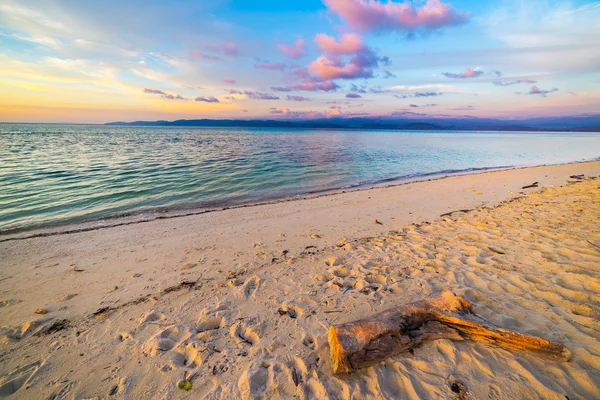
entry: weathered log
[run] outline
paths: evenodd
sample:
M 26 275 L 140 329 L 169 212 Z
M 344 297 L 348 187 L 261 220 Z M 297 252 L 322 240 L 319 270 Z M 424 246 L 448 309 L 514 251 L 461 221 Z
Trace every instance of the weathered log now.
M 424 341 L 437 339 L 468 340 L 488 343 L 512 350 L 525 350 L 560 361 L 568 361 L 572 354 L 563 345 L 536 337 L 521 334 L 494 327 L 473 313 L 470 302 L 447 290 L 434 297 L 388 310 L 366 319 L 330 327 L 328 336 L 333 373 L 348 373 L 372 365 L 398 353 L 408 351 Z

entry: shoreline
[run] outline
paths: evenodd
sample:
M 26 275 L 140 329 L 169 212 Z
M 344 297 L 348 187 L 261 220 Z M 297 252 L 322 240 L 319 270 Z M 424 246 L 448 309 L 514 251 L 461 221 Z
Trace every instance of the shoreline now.
M 600 233 L 597 229 L 600 161 L 585 163 L 487 172 L 323 196 L 299 202 L 287 202 L 84 232 L 0 243 L 0 391 L 10 398 L 103 398 L 111 396 L 148 399 L 347 398 L 350 393 L 369 393 L 378 398 L 452 398 L 451 382 L 460 381 L 474 398 L 595 398 L 600 396 L 600 349 L 596 346 L 600 327 Z M 574 355 L 570 362 L 557 362 L 472 341 L 433 340 L 419 345 L 413 353 L 398 354 L 374 366 L 346 376 L 333 375 L 328 355 L 327 327 L 364 318 L 379 312 L 431 296 L 447 288 L 474 304 L 474 311 L 493 326 L 561 343 Z M 179 390 L 178 383 L 187 377 L 193 383 L 191 392 Z M 520 189 L 538 180 L 539 187 Z
M 509 166 L 470 168 L 458 171 L 426 173 L 408 178 L 389 178 L 376 183 L 359 184 L 355 186 L 329 189 L 325 189 L 310 193 L 283 197 L 263 201 L 244 203 L 235 205 L 203 208 L 189 208 L 140 212 L 125 216 L 120 215 L 78 222 L 66 222 L 62 224 L 41 227 L 23 228 L 0 234 L 0 243 L 33 238 L 72 234 L 112 228 L 122 226 L 141 224 L 155 221 L 189 217 L 235 209 L 264 206 L 286 203 L 361 191 L 366 191 L 381 188 L 392 188 L 413 183 L 434 181 L 459 176 L 477 175 L 502 171 L 509 171 L 533 168 L 583 164 L 599 162 L 599 159 L 552 164 L 544 164 L 532 166 Z M 152 213 L 152 217 L 141 219 L 139 217 Z

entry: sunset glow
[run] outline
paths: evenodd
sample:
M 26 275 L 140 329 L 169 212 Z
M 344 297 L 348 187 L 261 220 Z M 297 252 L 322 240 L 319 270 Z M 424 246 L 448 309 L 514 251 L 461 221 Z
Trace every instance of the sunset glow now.
M 290 119 L 392 115 L 465 116 L 509 118 L 596 113 L 600 108 L 600 3 L 577 1 L 514 1 L 484 2 L 461 0 L 440 1 L 312 0 L 300 2 L 235 1 L 127 2 L 15 1 L 5 0 L 0 5 L 0 121 L 41 122 L 103 122 L 166 119 L 233 118 Z

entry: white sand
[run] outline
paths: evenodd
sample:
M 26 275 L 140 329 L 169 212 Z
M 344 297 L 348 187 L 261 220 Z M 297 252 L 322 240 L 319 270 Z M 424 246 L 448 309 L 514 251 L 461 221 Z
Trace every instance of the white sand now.
M 0 248 L 0 395 L 15 398 L 111 398 L 217 398 L 455 398 L 447 383 L 454 378 L 464 383 L 473 398 L 600 398 L 600 229 L 600 181 L 591 179 L 563 187 L 571 175 L 600 176 L 600 162 L 490 172 L 373 189 L 70 234 L 2 242 Z M 327 326 L 365 317 L 375 312 L 422 298 L 446 287 L 474 302 L 477 312 L 497 326 L 564 343 L 574 354 L 570 363 L 558 363 L 470 342 L 435 341 L 348 376 L 332 376 L 328 359 Z M 67 328 L 49 333 L 42 333 L 59 320 L 67 320 Z M 194 388 L 186 393 L 176 386 L 185 375 Z M 439 218 L 442 213 L 482 206 L 486 208 Z M 539 181 L 540 188 L 521 190 L 521 186 Z M 37 308 L 47 310 L 46 315 L 33 314 Z M 112 309 L 94 316 L 104 306 Z

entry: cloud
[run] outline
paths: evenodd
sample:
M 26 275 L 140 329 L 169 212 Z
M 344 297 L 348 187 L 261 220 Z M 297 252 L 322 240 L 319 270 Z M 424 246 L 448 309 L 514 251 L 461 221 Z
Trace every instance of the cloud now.
M 418 92 L 432 92 L 434 91 L 440 93 L 461 93 L 455 86 L 446 84 L 425 84 L 423 85 L 416 85 L 410 86 L 398 85 L 391 88 L 392 91 L 397 91 L 409 93 Z
M 323 118 L 327 116 L 327 115 L 321 112 L 314 111 L 310 110 L 294 111 L 288 108 L 284 107 L 285 108 L 271 108 L 269 113 L 281 116 L 287 119 L 308 119 Z
M 312 101 L 311 99 L 298 95 L 287 95 L 286 98 L 287 100 L 292 101 Z
M 326 113 L 326 117 L 338 116 L 342 115 L 341 107 L 337 106 L 331 106 L 329 111 Z
M 434 107 L 438 105 L 436 104 L 426 104 L 420 105 L 414 104 L 410 104 L 409 107 L 414 108 L 432 107 Z
M 357 34 L 343 34 L 339 41 L 325 34 L 319 34 L 315 36 L 315 41 L 324 54 L 320 56 L 307 67 L 308 71 L 313 74 L 312 78 L 318 80 L 341 79 L 369 78 L 373 77 L 373 69 L 378 68 L 380 64 L 385 65 L 389 65 L 390 61 L 388 57 L 381 57 L 376 54 L 374 50 L 363 44 L 362 40 Z M 349 60 L 345 61 L 341 56 L 350 56 Z
M 466 106 L 462 106 L 454 108 L 449 109 L 451 110 L 456 111 L 471 111 L 475 110 L 475 107 L 472 105 L 468 105 Z
M 165 95 L 166 93 L 160 90 L 155 89 L 151 89 L 145 88 L 143 92 L 145 93 L 154 94 L 158 94 Z
M 444 72 L 441 74 L 449 78 L 456 79 L 462 79 L 475 78 L 480 76 L 484 74 L 484 72 L 480 70 L 474 70 L 468 67 L 467 67 L 463 73 L 454 73 Z
M 353 84 L 350 86 L 350 90 L 351 92 L 360 93 L 367 93 L 366 89 L 366 85 L 356 86 L 358 85 Z
M 288 86 L 273 86 L 272 85 L 271 90 L 281 92 L 290 92 L 295 90 Z
M 154 89 L 145 88 L 143 91 L 144 93 L 153 94 L 160 94 L 162 98 L 168 99 L 171 100 L 189 100 L 178 94 L 175 95 L 171 94 L 165 92 L 160 90 Z
M 393 95 L 396 97 L 402 99 L 415 98 L 430 97 L 439 96 L 443 95 L 443 93 L 435 92 L 416 92 L 412 94 L 397 95 Z
M 167 94 L 160 96 L 167 99 L 176 100 L 187 100 L 187 98 L 185 98 L 178 94 L 176 95 Z
M 347 93 L 345 97 L 348 98 L 356 99 L 357 98 L 361 98 L 362 96 L 360 94 L 354 93 Z
M 418 92 L 414 93 L 413 97 L 424 97 L 441 96 L 442 94 L 443 93 L 430 92 Z
M 509 86 L 522 83 L 530 84 L 534 84 L 538 82 L 536 80 L 526 79 L 517 79 L 519 80 L 507 81 L 496 81 L 492 82 L 494 85 L 499 86 Z
M 277 44 L 277 48 L 286 55 L 291 58 L 297 59 L 305 56 L 304 48 L 305 44 L 304 40 L 298 39 L 295 43 L 290 45 L 284 44 Z
M 223 81 L 228 84 L 232 84 L 230 85 L 236 84 L 236 80 L 234 79 L 226 78 L 228 79 L 224 79 Z
M 433 30 L 445 27 L 459 25 L 468 22 L 470 14 L 457 12 L 450 5 L 438 0 L 427 0 L 423 6 L 419 7 L 407 1 L 401 3 L 390 0 L 385 4 L 375 0 L 323 0 L 330 11 L 340 16 L 352 28 L 359 31 L 386 32 L 394 31 L 410 33 L 411 32 Z
M 362 68 L 352 63 L 345 64 L 339 60 L 329 58 L 325 56 L 321 56 L 314 61 L 307 68 L 316 75 L 320 79 L 344 79 L 367 78 L 374 76 L 372 70 L 366 68 Z
M 333 37 L 323 34 L 317 34 L 315 37 L 315 43 L 317 44 L 321 51 L 334 55 L 346 54 L 345 55 L 356 53 L 360 51 L 364 48 L 364 45 L 361 37 L 354 33 L 344 33 L 338 41 Z
M 257 92 L 245 91 L 244 94 L 248 95 L 249 98 L 256 100 L 278 100 L 281 99 L 277 96 L 272 95 L 267 93 Z
M 196 96 L 195 101 L 211 103 L 217 103 L 221 102 L 216 98 L 211 96 L 209 97 L 197 97 Z
M 543 90 L 538 87 L 534 85 L 534 86 L 531 87 L 529 92 L 516 92 L 517 94 L 526 95 L 539 95 L 543 97 L 547 97 L 547 94 L 558 91 L 559 90 L 558 88 L 554 88 L 547 90 Z
M 277 86 L 271 87 L 272 90 L 281 92 L 300 91 L 334 91 L 341 87 L 332 81 L 324 81 L 322 82 L 308 82 L 302 83 L 286 86 Z
M 292 88 L 296 90 L 305 91 L 334 91 L 341 87 L 332 81 L 325 81 L 323 82 L 310 82 L 293 85 Z
M 390 92 L 390 90 L 381 88 L 382 87 L 373 87 L 369 89 L 370 92 L 376 94 L 386 93 Z
M 264 61 L 264 62 L 255 63 L 254 66 L 256 69 L 275 70 L 280 70 L 282 71 L 287 68 L 286 64 L 282 63 L 273 63 L 268 61 Z
M 234 94 L 245 95 L 252 99 L 259 100 L 278 100 L 279 98 L 280 97 L 276 96 L 266 93 L 257 91 L 243 91 L 234 89 L 231 89 L 227 90 L 229 94 Z
M 395 77 L 397 76 L 389 71 L 385 70 L 384 72 L 383 70 L 384 74 L 383 78 L 386 79 L 393 78 L 397 78 Z

